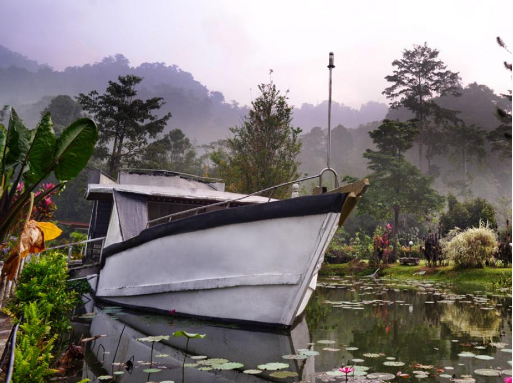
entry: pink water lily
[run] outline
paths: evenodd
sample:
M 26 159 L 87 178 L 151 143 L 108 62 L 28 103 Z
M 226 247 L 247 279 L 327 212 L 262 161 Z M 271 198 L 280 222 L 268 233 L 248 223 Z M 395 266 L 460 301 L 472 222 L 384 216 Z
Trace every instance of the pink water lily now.
M 504 380 L 505 383 L 512 383 L 512 378 L 510 375 L 509 377 L 505 377 Z
M 346 375 L 354 371 L 354 368 L 348 367 L 343 367 L 338 368 L 339 371 L 346 374 Z

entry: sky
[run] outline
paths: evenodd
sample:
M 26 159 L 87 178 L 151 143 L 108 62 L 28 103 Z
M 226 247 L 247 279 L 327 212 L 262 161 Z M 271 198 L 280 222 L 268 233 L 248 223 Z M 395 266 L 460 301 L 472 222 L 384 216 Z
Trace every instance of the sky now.
M 328 52 L 334 52 L 336 67 L 333 71 L 333 100 L 357 108 L 368 101 L 389 102 L 381 93 L 388 85 L 384 77 L 393 73 L 392 61 L 401 58 L 403 50 L 427 42 L 430 47 L 438 49 L 449 70 L 461 73 L 463 86 L 473 82 L 487 85 L 500 94 L 511 88 L 511 75 L 503 68 L 503 61 L 513 61 L 511 54 L 500 48 L 495 40 L 498 35 L 513 48 L 513 0 L 432 0 L 428 1 L 408 0 L 317 0 L 313 1 L 261 0 L 1 0 L 0 44 L 57 70 L 101 61 L 103 57 L 120 53 L 126 56 L 134 67 L 144 62 L 163 62 L 177 65 L 213 91 L 221 91 L 226 99 L 248 104 L 258 95 L 257 84 L 269 81 L 269 70 L 273 70 L 272 78 L 280 90 L 288 90 L 291 103 L 296 106 L 306 103 L 317 104 L 328 98 Z

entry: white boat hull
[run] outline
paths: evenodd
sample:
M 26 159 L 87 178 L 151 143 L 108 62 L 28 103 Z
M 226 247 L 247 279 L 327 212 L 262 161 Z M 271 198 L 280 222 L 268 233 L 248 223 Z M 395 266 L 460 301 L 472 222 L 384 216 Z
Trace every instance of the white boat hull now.
M 338 226 L 340 212 L 329 211 L 318 214 L 277 218 L 231 224 L 162 236 L 131 247 L 125 246 L 105 258 L 95 295 L 103 300 L 126 306 L 164 311 L 209 318 L 277 325 L 290 326 L 298 315 L 303 311 L 316 283 L 317 273 L 322 263 L 325 251 Z

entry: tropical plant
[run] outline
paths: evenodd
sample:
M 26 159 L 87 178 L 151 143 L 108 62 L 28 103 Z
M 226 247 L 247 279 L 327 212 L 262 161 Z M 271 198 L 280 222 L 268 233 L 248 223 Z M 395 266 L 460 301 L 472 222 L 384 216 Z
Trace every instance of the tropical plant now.
M 93 152 L 98 136 L 97 128 L 94 122 L 87 118 L 79 119 L 66 128 L 56 139 L 50 114 L 46 113 L 34 130 L 28 130 L 15 111 L 11 107 L 8 128 L 0 124 L 0 168 L 1 172 L 0 189 L 0 243 L 4 243 L 7 236 L 24 216 L 29 202 L 33 197 L 33 206 L 37 206 L 52 193 L 61 188 L 70 180 L 76 177 L 89 160 Z M 59 183 L 45 190 L 38 195 L 31 197 L 32 193 L 36 190 L 40 183 L 53 173 Z M 15 199 L 15 196 L 22 182 L 23 188 Z
M 481 221 L 492 226 L 496 226 L 496 215 L 494 206 L 483 198 L 477 198 L 470 200 L 459 202 L 454 195 L 449 194 L 447 197 L 448 210 L 441 215 L 440 220 L 442 227 L 446 233 L 455 228 L 466 229 L 472 227 L 478 227 Z
M 457 267 L 468 268 L 477 268 L 484 267 L 486 263 L 493 260 L 493 256 L 497 249 L 498 243 L 497 234 L 486 225 L 481 224 L 477 227 L 469 228 L 462 232 L 458 229 L 455 229 L 450 232 L 447 238 L 441 241 L 442 248 L 445 256 L 453 260 Z

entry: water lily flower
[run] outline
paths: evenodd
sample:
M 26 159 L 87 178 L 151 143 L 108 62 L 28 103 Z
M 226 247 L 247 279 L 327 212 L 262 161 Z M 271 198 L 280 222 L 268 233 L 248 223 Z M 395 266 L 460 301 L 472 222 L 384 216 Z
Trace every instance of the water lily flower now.
M 505 383 L 512 383 L 512 378 L 510 375 L 509 377 L 505 377 L 504 380 Z
M 339 371 L 346 374 L 346 375 L 354 371 L 354 368 L 348 367 L 343 367 L 338 368 Z

